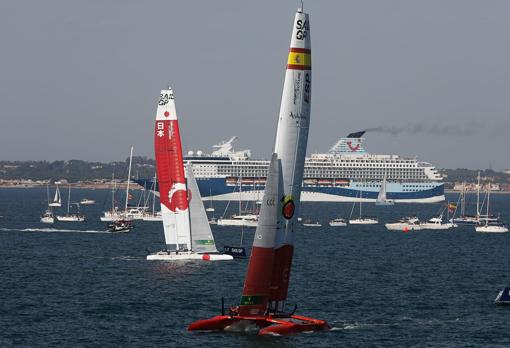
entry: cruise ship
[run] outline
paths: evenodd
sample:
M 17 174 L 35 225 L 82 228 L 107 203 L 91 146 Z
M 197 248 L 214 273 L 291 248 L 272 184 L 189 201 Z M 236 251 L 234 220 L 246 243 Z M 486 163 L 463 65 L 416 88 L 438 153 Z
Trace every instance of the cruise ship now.
M 402 157 L 398 155 L 381 155 L 368 153 L 363 146 L 365 131 L 352 133 L 336 142 L 327 153 L 318 153 L 306 158 L 305 163 L 301 200 L 311 202 L 375 202 L 385 176 L 386 182 L 387 199 L 400 203 L 430 203 L 445 201 L 443 179 L 434 166 L 426 162 L 420 162 L 415 158 Z M 209 154 L 190 151 L 184 159 L 192 163 L 195 176 L 203 199 L 255 201 L 262 200 L 269 160 L 252 159 L 250 150 L 234 151 L 233 144 L 237 137 L 213 146 L 214 151 Z M 143 179 L 135 181 L 146 188 L 153 187 L 151 179 Z

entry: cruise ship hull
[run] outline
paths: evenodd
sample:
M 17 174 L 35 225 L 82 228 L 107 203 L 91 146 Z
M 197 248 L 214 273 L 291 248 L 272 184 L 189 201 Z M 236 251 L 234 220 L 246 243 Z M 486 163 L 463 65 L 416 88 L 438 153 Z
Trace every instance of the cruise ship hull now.
M 377 198 L 379 190 L 379 186 L 365 183 L 365 187 L 360 187 L 360 183 L 352 182 L 347 186 L 343 187 L 327 186 L 316 186 L 304 185 L 302 191 L 301 200 L 305 202 L 358 202 L 361 200 L 364 202 L 375 202 Z M 445 200 L 443 183 L 393 183 L 387 183 L 387 198 L 393 200 L 397 203 L 434 203 L 441 202 Z M 230 186 L 225 178 L 197 178 L 199 189 L 203 200 L 220 200 L 224 201 L 233 200 L 240 200 L 239 186 Z M 242 184 L 241 200 L 246 201 L 257 201 L 263 198 L 264 185 L 258 184 L 254 185 Z M 149 190 L 152 186 L 152 181 L 144 179 L 137 180 L 135 181 Z

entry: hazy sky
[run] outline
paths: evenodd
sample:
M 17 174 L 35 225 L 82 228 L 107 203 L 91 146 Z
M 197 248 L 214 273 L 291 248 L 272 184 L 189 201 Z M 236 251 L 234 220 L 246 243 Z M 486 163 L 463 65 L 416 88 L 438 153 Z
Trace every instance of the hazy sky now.
M 153 125 L 159 91 L 170 83 L 174 90 L 185 149 L 210 151 L 210 145 L 234 135 L 238 135 L 237 149 L 251 148 L 255 157 L 269 158 L 276 126 L 292 22 L 299 1 L 221 1 L 140 1 L 6 0 L 0 2 L 0 160 L 80 159 L 106 161 L 128 157 L 130 144 L 135 146 L 135 154 L 153 156 Z M 510 1 L 429 0 L 425 1 L 356 0 L 326 1 L 309 0 L 303 5 L 310 15 L 313 63 L 312 115 L 308 152 L 326 151 L 340 136 L 370 127 L 380 129 L 367 134 L 366 148 L 372 153 L 414 155 L 439 167 L 510 168 Z

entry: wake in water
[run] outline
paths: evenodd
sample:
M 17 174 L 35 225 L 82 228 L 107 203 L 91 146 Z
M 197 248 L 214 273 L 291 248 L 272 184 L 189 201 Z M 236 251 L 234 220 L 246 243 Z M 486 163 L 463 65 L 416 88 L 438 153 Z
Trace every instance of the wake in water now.
M 31 232 L 54 232 L 75 233 L 108 233 L 108 231 L 90 230 L 79 230 L 67 229 L 45 228 L 32 228 L 18 229 L 0 228 L 0 231 L 10 231 Z

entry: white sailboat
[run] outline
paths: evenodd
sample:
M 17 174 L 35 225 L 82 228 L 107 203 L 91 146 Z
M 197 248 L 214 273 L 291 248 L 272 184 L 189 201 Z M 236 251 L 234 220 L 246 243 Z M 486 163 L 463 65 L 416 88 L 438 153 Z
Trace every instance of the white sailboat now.
M 47 184 L 47 198 L 48 208 L 41 216 L 40 221 L 43 223 L 51 224 L 55 222 L 55 220 L 50 204 L 49 192 L 49 188 Z
M 57 183 L 56 188 L 55 195 L 53 201 L 50 203 L 49 204 L 50 207 L 61 207 L 61 197 L 59 187 Z
M 169 89 L 161 91 L 156 115 L 155 136 L 155 153 L 160 196 L 161 210 L 163 218 L 163 224 L 166 246 L 166 250 L 147 256 L 147 260 L 162 260 L 166 261 L 187 260 L 204 260 L 209 261 L 232 260 L 232 255 L 220 254 L 217 250 L 199 190 L 190 164 L 186 166 L 186 177 L 183 166 L 182 149 L 176 112 L 173 91 Z
M 359 217 L 352 220 L 352 216 L 354 208 L 356 203 L 353 203 L 353 207 L 352 207 L 350 216 L 349 220 L 349 224 L 360 225 L 368 225 L 377 224 L 380 222 L 376 219 L 371 217 L 363 217 L 362 214 L 362 199 L 363 201 L 362 194 L 362 187 L 360 188 L 359 213 Z
M 258 214 L 250 213 L 244 213 L 243 215 L 242 208 L 242 203 L 241 199 L 242 195 L 242 180 L 240 177 L 238 181 L 239 183 L 239 213 L 233 215 L 229 218 L 220 218 L 215 221 L 218 226 L 234 226 L 253 227 L 257 227 L 258 221 Z M 228 204 L 225 210 L 225 212 L 228 208 Z
M 66 215 L 57 215 L 57 219 L 58 221 L 67 222 L 80 222 L 85 221 L 85 216 L 78 211 L 77 213 L 70 213 L 70 208 L 71 202 L 70 204 L 71 190 L 71 186 L 69 183 L 68 188 L 67 211 Z
M 210 196 L 209 194 L 210 200 L 210 205 L 207 209 L 206 207 L 206 212 L 214 212 L 215 210 L 214 206 L 213 205 L 213 200 L 212 191 L 210 188 Z
M 386 187 L 387 183 L 386 173 L 385 172 L 384 176 L 379 193 L 376 201 L 376 205 L 386 206 L 393 205 L 394 205 L 394 200 L 388 199 L 387 198 L 387 191 Z
M 503 224 L 499 222 L 491 222 L 489 221 L 490 213 L 489 206 L 490 198 L 491 186 L 489 183 L 487 193 L 487 213 L 485 221 L 485 223 L 476 226 L 475 229 L 476 232 L 489 233 L 504 233 L 509 232 L 509 229 Z
M 161 211 L 156 211 L 155 208 L 155 197 L 156 199 L 155 187 L 157 180 L 157 176 L 155 176 L 152 184 L 152 188 L 148 191 L 152 194 L 152 211 L 150 212 L 145 212 L 145 213 L 142 218 L 143 221 L 163 221 Z
M 100 219 L 101 221 L 106 222 L 113 222 L 121 220 L 129 221 L 133 219 L 134 212 L 128 212 L 129 190 L 131 178 L 130 179 L 131 174 L 131 170 L 133 151 L 133 146 L 131 146 L 130 155 L 129 165 L 128 170 L 128 175 L 126 189 L 126 195 L 124 209 L 123 211 L 118 209 L 115 205 L 115 191 L 116 187 L 113 174 L 112 177 L 113 186 L 112 189 L 112 205 L 111 210 L 104 212 Z

